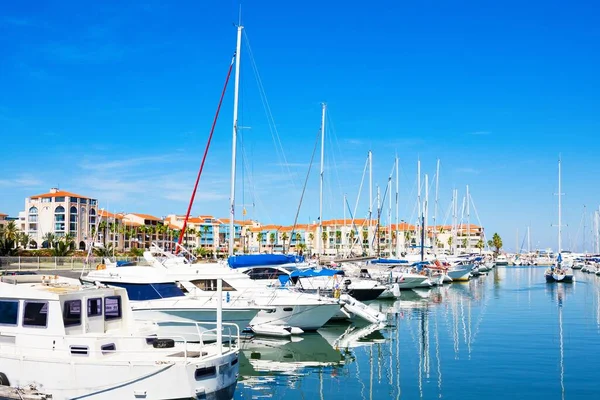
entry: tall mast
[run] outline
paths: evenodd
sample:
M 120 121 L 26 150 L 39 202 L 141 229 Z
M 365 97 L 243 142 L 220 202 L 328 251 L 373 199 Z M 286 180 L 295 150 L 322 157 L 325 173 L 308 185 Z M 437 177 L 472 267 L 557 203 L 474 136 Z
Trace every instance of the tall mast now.
M 469 187 L 470 186 L 466 185 L 466 200 L 467 220 L 467 244 L 466 249 L 467 253 L 469 253 L 470 247 L 470 232 L 471 234 L 470 227 L 470 200 Z
M 583 236 L 582 241 L 583 243 L 582 248 L 582 252 L 585 253 L 586 251 L 586 243 L 585 239 L 586 225 L 586 205 L 584 205 L 583 220 Z
M 345 238 L 346 238 L 345 231 L 347 225 L 346 222 L 346 195 L 344 192 L 343 201 L 343 226 L 341 230 L 342 234 L 341 243 L 342 251 L 343 255 L 345 250 L 344 247 L 347 244 Z
M 323 193 L 324 171 L 324 155 L 325 133 L 326 107 L 326 103 L 322 103 L 322 110 L 321 133 L 321 143 L 320 166 L 320 177 L 319 206 L 319 223 L 317 243 L 319 243 L 319 249 L 318 254 L 324 251 L 325 243 L 323 242 L 322 233 L 323 211 Z
M 422 208 L 421 201 L 421 176 L 420 174 L 421 170 L 421 166 L 420 159 L 418 160 L 417 169 L 417 199 L 418 203 L 417 206 L 418 213 L 422 211 L 421 206 Z M 418 218 L 419 222 L 418 223 L 419 226 L 421 222 L 421 218 Z
M 234 229 L 235 207 L 235 191 L 236 169 L 236 148 L 238 124 L 238 108 L 239 92 L 240 70 L 241 47 L 242 31 L 243 27 L 240 23 L 237 28 L 237 38 L 235 70 L 234 102 L 233 111 L 232 145 L 231 175 L 230 202 L 229 240 L 229 256 L 233 255 L 234 251 L 235 227 Z
M 531 248 L 530 231 L 530 226 L 528 226 L 527 229 L 527 241 L 528 253 L 531 253 Z
M 558 253 L 560 254 L 562 250 L 562 204 L 561 199 L 562 195 L 561 186 L 561 160 L 559 156 L 558 167 Z
M 380 236 L 379 234 L 380 230 L 381 208 L 380 188 L 378 184 L 377 186 L 377 218 L 376 231 L 376 235 L 375 237 L 377 241 L 377 257 L 380 257 Z
M 440 160 L 437 158 L 436 170 L 435 194 L 434 212 L 433 219 L 433 230 L 434 234 L 433 241 L 434 254 L 437 253 L 437 234 L 438 230 L 437 223 L 438 199 L 439 181 Z
M 372 153 L 370 150 L 368 154 L 369 164 L 369 210 L 368 214 L 369 218 L 368 223 L 368 239 L 369 237 L 368 243 L 369 255 L 372 255 L 373 251 L 372 240 L 372 233 L 371 229 L 372 225 L 372 220 L 373 198 L 372 171 Z
M 392 177 L 390 174 L 390 177 L 388 181 L 388 186 L 387 190 L 389 202 L 388 203 L 388 216 L 387 220 L 388 226 L 389 250 L 389 255 L 391 258 L 392 254 L 393 243 L 392 230 L 392 223 L 391 219 L 392 213 L 392 205 L 391 186 L 392 182 L 391 181 Z
M 396 179 L 395 183 L 396 193 L 395 197 L 396 219 L 395 217 L 396 227 L 395 231 L 396 237 L 396 257 L 399 257 L 400 253 L 400 249 L 399 226 L 399 172 L 398 158 L 396 155 L 395 161 Z
M 428 198 L 429 194 L 428 189 L 428 174 L 425 174 L 425 200 L 423 206 L 423 222 L 422 220 L 424 233 L 423 236 L 423 246 L 427 245 L 426 244 L 427 236 L 428 214 Z

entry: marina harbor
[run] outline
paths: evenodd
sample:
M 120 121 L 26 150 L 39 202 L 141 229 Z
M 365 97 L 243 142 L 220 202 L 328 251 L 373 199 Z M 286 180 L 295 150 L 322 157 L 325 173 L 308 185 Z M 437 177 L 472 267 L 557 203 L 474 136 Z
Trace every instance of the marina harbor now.
M 382 0 L 366 3 L 246 1 L 222 2 L 78 2 L 67 0 L 51 3 L 5 2 L 0 13 L 1 72 L 0 127 L 3 149 L 0 159 L 0 400 L 503 400 L 510 399 L 587 400 L 600 398 L 596 359 L 600 351 L 600 189 L 597 182 L 600 115 L 600 28 L 597 3 L 585 2 L 420 3 Z

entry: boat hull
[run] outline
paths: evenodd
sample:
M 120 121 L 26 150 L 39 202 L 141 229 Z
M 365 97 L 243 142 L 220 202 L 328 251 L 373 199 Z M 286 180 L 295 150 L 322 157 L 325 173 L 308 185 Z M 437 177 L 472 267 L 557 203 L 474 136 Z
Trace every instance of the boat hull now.
M 159 326 L 159 336 L 182 338 L 190 342 L 198 341 L 198 334 L 204 331 L 216 328 L 216 312 L 211 309 L 200 309 L 146 308 L 132 302 L 133 315 L 136 320 L 145 321 L 153 321 Z M 241 331 L 247 328 L 258 313 L 259 309 L 224 309 L 222 315 L 222 322 L 232 323 L 236 324 Z M 205 339 L 211 339 L 207 335 Z M 234 331 L 230 333 L 234 336 Z
M 301 328 L 304 331 L 313 331 L 320 328 L 337 313 L 339 312 L 341 305 L 337 303 L 323 303 L 319 304 L 314 304 L 282 306 L 276 306 L 273 311 L 261 311 L 251 320 L 250 325 L 252 326 L 264 324 L 271 325 L 281 325 Z
M 81 357 L 42 357 L 0 354 L 2 371 L 7 377 L 11 385 L 22 387 L 34 386 L 41 392 L 52 396 L 52 400 L 62 400 L 80 398 L 91 398 L 100 400 L 127 399 L 133 400 L 142 398 L 147 400 L 197 398 L 220 400 L 231 399 L 235 391 L 239 370 L 238 353 L 229 354 L 195 362 L 190 356 L 187 360 L 157 362 L 153 360 L 132 362 L 123 358 L 111 361 L 94 359 L 85 359 Z M 203 375 L 196 377 L 197 371 L 209 371 L 213 369 L 214 373 Z

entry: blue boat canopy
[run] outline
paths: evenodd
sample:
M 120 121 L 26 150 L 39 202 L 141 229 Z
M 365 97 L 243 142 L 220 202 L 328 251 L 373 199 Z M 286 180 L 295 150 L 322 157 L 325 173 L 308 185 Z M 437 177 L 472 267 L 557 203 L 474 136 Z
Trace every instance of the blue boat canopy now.
M 315 277 L 318 276 L 327 276 L 344 275 L 344 271 L 341 270 L 327 269 L 326 268 L 317 270 L 315 269 L 298 269 L 293 271 L 288 275 L 280 275 L 278 278 L 282 286 L 285 286 L 290 280 L 292 278 Z
M 304 261 L 304 257 L 300 256 L 280 254 L 254 254 L 250 255 L 242 255 L 230 256 L 228 259 L 228 263 L 231 268 L 241 268 L 259 266 L 266 266 L 279 265 L 293 263 L 299 263 Z
M 371 261 L 371 263 L 376 264 L 407 264 L 409 263 L 408 260 L 400 259 L 391 259 L 379 258 Z

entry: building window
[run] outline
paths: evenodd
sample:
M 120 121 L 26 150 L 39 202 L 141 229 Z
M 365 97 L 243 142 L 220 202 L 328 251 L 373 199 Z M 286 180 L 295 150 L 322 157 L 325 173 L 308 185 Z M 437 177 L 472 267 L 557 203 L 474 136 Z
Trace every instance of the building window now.
M 52 199 L 48 197 L 49 198 L 42 198 L 41 201 L 43 203 L 50 203 Z
M 77 203 L 78 199 L 77 197 L 71 197 L 70 200 L 71 203 Z
M 55 202 L 65 202 L 65 197 L 63 196 L 59 197 L 57 197 L 55 198 Z
M 89 223 L 93 225 L 97 224 L 96 223 L 96 214 L 95 209 L 90 209 L 89 212 Z
M 28 221 L 31 222 L 37 222 L 38 220 L 38 209 L 35 207 L 31 207 L 28 211 Z
M 55 224 L 55 231 L 58 232 L 64 232 L 65 230 L 65 208 L 61 206 L 55 208 L 55 216 L 54 220 Z
M 70 233 L 76 235 L 77 227 L 77 207 L 72 206 L 70 209 L 69 223 L 70 221 L 69 227 Z

